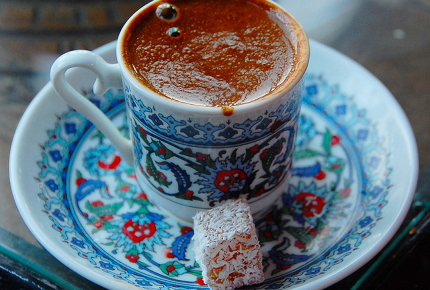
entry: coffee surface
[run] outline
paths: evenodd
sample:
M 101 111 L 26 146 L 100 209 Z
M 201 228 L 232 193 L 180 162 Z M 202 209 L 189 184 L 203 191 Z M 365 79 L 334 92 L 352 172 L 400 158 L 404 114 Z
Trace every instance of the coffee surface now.
M 130 26 L 124 39 L 123 56 L 132 74 L 145 86 L 159 94 L 177 101 L 202 106 L 227 107 L 248 103 L 270 95 L 273 90 L 284 82 L 293 67 L 295 52 L 282 26 L 277 19 L 278 8 L 267 3 L 238 0 L 183 0 L 185 1 L 156 2 L 136 16 Z

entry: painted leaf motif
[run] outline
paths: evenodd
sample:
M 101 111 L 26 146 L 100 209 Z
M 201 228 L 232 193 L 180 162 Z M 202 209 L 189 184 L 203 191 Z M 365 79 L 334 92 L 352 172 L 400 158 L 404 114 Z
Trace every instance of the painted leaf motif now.
M 305 159 L 310 158 L 321 155 L 321 153 L 317 151 L 310 149 L 304 149 L 302 150 L 297 150 L 294 154 L 294 159 L 297 160 Z
M 180 194 L 176 196 L 177 198 L 187 200 L 191 200 L 189 199 L 194 200 L 202 201 L 204 200 L 196 195 L 194 195 L 190 198 L 188 197 L 184 194 Z
M 215 163 L 209 155 L 205 155 L 200 153 L 194 153 L 190 148 L 186 148 L 180 152 L 180 155 L 191 157 L 197 161 L 198 162 L 193 162 L 189 161 L 186 165 L 188 167 L 192 168 L 198 172 L 208 174 L 206 167 L 215 168 L 216 168 Z
M 102 216 L 113 215 L 122 207 L 122 203 L 118 203 L 109 205 L 105 205 L 101 206 L 100 205 L 96 206 L 91 205 L 90 201 L 86 203 L 86 208 L 91 212 L 98 216 Z
M 80 186 L 79 186 L 78 190 L 75 196 L 76 200 L 80 201 L 81 200 L 85 198 L 85 197 L 93 192 L 98 189 L 105 188 L 107 187 L 106 183 L 101 181 L 95 180 L 90 180 L 85 182 Z
M 157 175 L 157 169 L 153 161 L 151 156 L 148 153 L 146 160 L 146 164 L 148 167 L 147 169 L 149 174 L 154 177 L 155 176 Z
M 237 160 L 237 149 L 235 149 L 232 153 L 230 157 L 231 162 L 232 164 L 236 164 Z
M 181 264 L 175 261 L 173 262 L 168 262 L 164 264 L 161 264 L 160 267 L 159 267 L 162 272 L 169 276 L 174 277 L 187 273 L 187 270 L 184 265 Z
M 94 134 L 91 138 L 91 139 L 95 139 L 97 138 L 101 139 L 105 137 L 105 136 L 102 132 L 98 131 L 98 133 Z
M 198 270 L 188 270 L 188 272 L 186 273 L 196 276 L 197 278 L 201 278 L 202 276 L 202 272 Z
M 299 240 L 304 244 L 308 245 L 314 240 L 314 236 L 312 235 L 306 230 L 302 228 L 294 227 L 287 227 L 287 231 L 291 234 L 297 239 Z
M 292 169 L 292 174 L 299 177 L 310 177 L 315 175 L 319 173 L 321 169 L 321 164 L 319 163 L 317 163 L 313 165 L 308 167 L 296 167 Z
M 121 196 L 121 197 L 125 197 L 125 194 L 130 193 L 130 194 L 134 194 L 136 190 L 135 191 L 135 187 L 133 184 L 126 182 L 122 180 L 121 180 L 118 185 L 116 189 L 118 193 L 119 192 Z
M 191 231 L 180 236 L 175 239 L 172 245 L 172 249 L 174 256 L 181 260 L 185 261 L 189 260 L 185 258 L 186 251 L 189 244 L 194 233 L 195 232 Z
M 261 244 L 262 243 L 276 241 L 283 232 L 276 224 L 268 224 L 266 225 L 258 228 L 258 238 Z
M 190 148 L 186 148 L 184 149 L 179 153 L 182 155 L 195 158 L 196 156 L 197 155 L 193 152 L 192 151 Z
M 266 180 L 256 185 L 251 189 L 250 190 L 248 185 L 247 188 L 242 191 L 244 192 L 249 192 L 247 199 L 250 199 L 257 196 L 261 195 L 264 191 L 266 185 L 268 181 Z
M 140 261 L 137 261 L 136 265 L 137 263 L 140 269 L 143 269 L 147 268 L 151 265 L 148 265 Z M 142 284 L 142 286 L 150 286 L 152 285 L 146 282 L 146 284 Z
M 186 166 L 191 168 L 198 172 L 199 173 L 208 174 L 208 172 L 206 168 L 206 166 L 197 164 L 195 163 L 187 163 Z
M 138 215 L 146 215 L 150 213 L 147 207 L 146 206 L 142 206 L 137 212 Z
M 133 246 L 126 254 L 126 256 L 133 255 L 137 255 L 139 254 L 137 250 L 136 246 Z
M 332 136 L 329 130 L 327 129 L 324 136 L 323 143 L 323 148 L 328 156 L 329 155 L 331 154 L 331 146 L 332 148 L 331 142 Z
M 328 165 L 327 169 L 332 172 L 333 172 L 338 175 L 342 173 L 343 169 L 344 169 L 345 163 L 342 159 L 336 158 L 332 156 Z
M 159 171 L 157 169 L 150 155 L 148 154 L 146 159 L 146 163 L 148 167 L 148 172 L 149 170 L 150 174 L 158 184 L 168 187 L 169 186 L 173 183 L 168 181 L 167 181 L 164 174 L 163 174 Z
M 282 145 L 285 141 L 284 137 L 283 139 L 278 140 L 270 149 L 266 149 L 260 156 L 262 157 L 262 164 L 265 171 L 270 174 L 270 167 L 272 166 L 273 162 L 278 154 L 279 154 L 282 147 Z
M 247 162 L 253 158 L 254 158 L 254 156 L 260 152 L 260 147 L 259 149 L 258 145 L 255 145 L 250 148 L 248 148 L 247 147 L 245 156 L 244 161 Z
M 142 127 L 140 126 L 138 126 L 138 130 L 137 130 L 140 137 L 145 143 L 149 145 L 149 141 L 148 141 L 146 133 Z
M 157 151 L 155 152 L 156 156 L 158 156 L 163 159 L 169 159 L 173 156 L 173 152 L 169 149 L 163 144 L 160 142 L 154 142 L 155 146 L 156 144 Z
M 158 165 L 164 170 L 170 170 L 173 174 L 177 182 L 179 192 L 183 193 L 190 188 L 192 184 L 190 180 L 190 177 L 188 176 L 186 171 L 176 164 L 168 162 L 157 162 Z M 167 186 L 168 186 L 173 183 L 172 182 L 168 182 L 164 180 L 160 180 L 160 184 Z
M 146 206 L 151 205 L 151 202 L 147 201 L 149 200 L 143 199 L 134 199 L 133 202 L 137 204 Z

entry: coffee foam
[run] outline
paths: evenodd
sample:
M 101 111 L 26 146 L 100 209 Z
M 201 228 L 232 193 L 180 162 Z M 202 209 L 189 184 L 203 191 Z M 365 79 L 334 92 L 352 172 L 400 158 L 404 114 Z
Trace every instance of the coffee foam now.
M 222 53 L 224 57 L 224 66 L 227 66 L 226 71 L 230 69 L 228 61 L 233 65 L 238 58 L 228 59 L 228 50 L 234 48 L 233 56 L 246 48 L 246 43 L 241 42 L 235 33 L 227 33 L 219 32 L 215 41 L 211 42 L 211 46 L 201 46 L 201 39 L 210 38 L 210 33 L 201 32 L 193 41 L 190 46 L 182 46 L 183 51 L 193 56 L 199 53 L 201 58 L 212 70 L 212 74 L 207 74 L 197 69 L 193 63 L 187 63 L 179 56 L 179 62 L 158 58 L 153 61 L 151 67 L 158 68 L 147 73 L 149 81 L 139 80 L 142 84 L 157 93 L 177 101 L 202 106 L 234 106 L 269 98 L 274 95 L 284 90 L 294 83 L 306 68 L 308 53 L 307 39 L 299 24 L 292 18 L 273 4 L 259 1 L 247 1 L 258 3 L 266 9 L 274 23 L 281 27 L 286 37 L 284 42 L 288 44 L 290 56 L 283 64 L 287 67 L 277 82 L 267 85 L 260 85 L 266 90 L 250 92 L 246 86 L 243 92 L 247 95 L 245 99 L 241 97 L 235 99 L 231 96 L 236 93 L 236 88 L 230 85 L 226 78 L 216 78 L 213 73 L 221 66 L 213 55 Z M 157 4 L 153 4 L 154 7 L 145 9 L 132 20 L 128 26 L 129 31 L 140 23 L 143 18 L 151 14 L 151 9 L 155 9 Z M 169 45 L 162 43 L 162 47 L 166 54 L 178 53 L 169 49 Z M 258 71 L 249 69 L 243 75 L 258 76 Z M 214 48 L 229 44 L 226 48 L 218 51 Z M 230 101 L 214 103 L 218 100 L 231 98 Z M 273 60 L 255 59 L 261 62 L 273 62 Z M 136 78 L 136 66 L 129 66 L 130 71 L 135 71 Z M 122 41 L 127 41 L 130 37 L 130 32 Z M 144 45 L 138 49 L 144 50 L 148 48 Z M 269 77 L 266 81 L 270 83 L 274 79 Z M 197 80 L 188 86 L 189 80 Z M 162 89 L 154 89 L 153 84 Z M 181 13 L 181 19 L 187 16 Z M 174 5 L 184 1 L 174 2 Z M 260 42 L 267 43 L 266 39 Z M 173 24 L 179 26 L 180 22 Z M 261 54 L 257 50 L 255 54 Z M 179 85 L 183 86 L 178 90 Z M 269 50 L 270 48 L 262 47 Z M 127 53 L 123 52 L 123 56 Z

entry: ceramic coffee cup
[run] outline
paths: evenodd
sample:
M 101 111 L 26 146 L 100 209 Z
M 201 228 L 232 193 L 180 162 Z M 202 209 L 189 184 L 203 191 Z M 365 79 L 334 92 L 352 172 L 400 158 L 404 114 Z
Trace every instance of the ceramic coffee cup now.
M 118 38 L 116 50 L 118 64 L 108 64 L 100 56 L 88 51 L 74 51 L 67 53 L 56 60 L 51 69 L 51 80 L 56 91 L 63 99 L 92 122 L 112 143 L 122 156 L 123 160 L 136 170 L 138 183 L 153 203 L 188 221 L 199 211 L 212 208 L 227 200 L 241 196 L 245 196 L 255 217 L 272 205 L 285 190 L 290 175 L 294 145 L 297 132 L 303 87 L 303 79 L 309 59 L 309 50 L 306 36 L 300 25 L 290 16 L 280 24 L 288 28 L 286 33 L 296 53 L 296 65 L 291 78 L 288 82 L 279 86 L 274 94 L 248 103 L 226 108 L 202 106 L 180 102 L 161 96 L 142 84 L 129 69 L 123 54 L 125 36 L 134 20 L 149 4 L 134 14 L 124 26 Z M 97 78 L 93 88 L 95 94 L 103 94 L 110 88 L 124 88 L 127 113 L 131 140 L 124 138 L 107 117 L 94 105 L 71 86 L 65 76 L 67 70 L 75 67 L 85 68 L 94 72 Z

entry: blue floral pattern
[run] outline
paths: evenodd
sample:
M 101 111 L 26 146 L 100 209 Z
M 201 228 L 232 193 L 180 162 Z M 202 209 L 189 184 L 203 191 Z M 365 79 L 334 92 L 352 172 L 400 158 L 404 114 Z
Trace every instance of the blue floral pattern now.
M 242 122 L 233 123 L 230 119 L 219 124 L 214 119 L 202 121 L 198 118 L 178 121 L 179 117 L 167 116 L 135 97 L 130 87 L 125 84 L 125 98 L 128 105 L 133 132 L 132 136 L 137 166 L 153 192 L 178 204 L 185 204 L 184 200 L 193 200 L 193 206 L 202 209 L 213 207 L 225 200 L 243 195 L 247 198 L 249 203 L 257 202 L 257 197 L 269 194 L 285 181 L 288 170 L 291 166 L 293 149 L 298 123 L 301 101 L 300 92 L 303 86 L 302 82 L 284 99 L 284 103 L 271 110 L 267 109 L 263 116 L 248 117 Z

